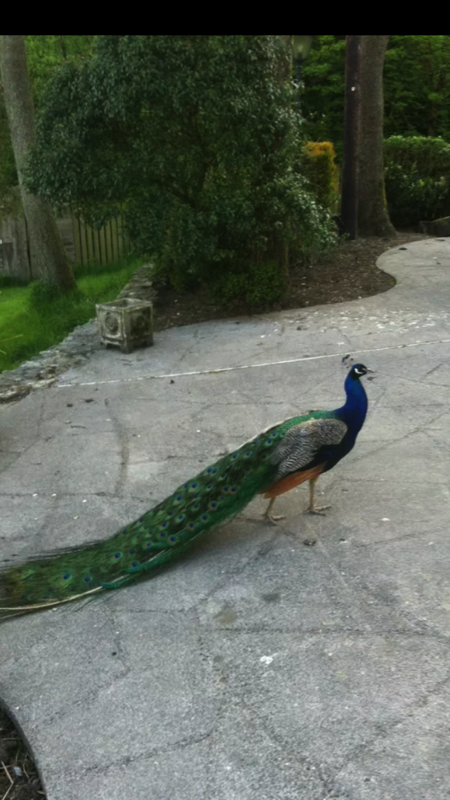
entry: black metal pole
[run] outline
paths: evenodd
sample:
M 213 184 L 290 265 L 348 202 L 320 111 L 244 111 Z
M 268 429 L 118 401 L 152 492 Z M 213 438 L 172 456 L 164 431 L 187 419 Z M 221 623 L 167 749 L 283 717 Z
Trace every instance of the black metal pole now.
M 341 210 L 341 219 L 346 232 L 350 235 L 350 239 L 355 239 L 357 235 L 358 182 L 359 126 L 359 108 L 360 100 L 359 77 L 360 45 L 360 36 L 347 35 L 346 40 L 346 65 L 345 88 L 344 127 L 344 151 L 342 181 Z

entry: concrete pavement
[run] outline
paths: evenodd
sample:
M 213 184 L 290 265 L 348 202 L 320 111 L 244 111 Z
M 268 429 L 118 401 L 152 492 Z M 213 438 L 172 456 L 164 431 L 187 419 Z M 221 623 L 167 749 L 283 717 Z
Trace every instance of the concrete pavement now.
M 302 516 L 308 494 L 304 486 L 280 498 L 276 508 L 287 516 L 275 529 L 260 520 L 265 501 L 257 498 L 243 514 L 193 548 L 189 556 L 147 581 L 86 603 L 11 621 L 0 627 L 0 698 L 21 726 L 33 750 L 50 800 L 393 800 L 442 800 L 450 796 L 450 240 L 426 240 L 390 250 L 378 263 L 399 281 L 390 292 L 360 301 L 167 330 L 155 336 L 155 347 L 126 355 L 110 350 L 95 354 L 88 363 L 61 376 L 58 386 L 34 393 L 16 405 L 0 409 L 0 545 L 2 557 L 21 557 L 106 536 L 170 493 L 183 480 L 267 426 L 309 407 L 333 408 L 343 402 L 341 357 L 349 352 L 377 372 L 367 383 L 369 416 L 353 452 L 318 483 L 332 507 L 326 517 Z M 314 548 L 303 543 L 317 538 Z

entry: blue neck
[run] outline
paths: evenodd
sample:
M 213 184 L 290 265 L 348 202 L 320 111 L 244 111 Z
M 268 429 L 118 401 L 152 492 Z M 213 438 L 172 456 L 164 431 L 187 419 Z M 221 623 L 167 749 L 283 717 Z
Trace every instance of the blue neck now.
M 352 438 L 356 437 L 364 423 L 368 407 L 368 399 L 364 387 L 359 379 L 352 378 L 350 374 L 346 378 L 344 386 L 346 393 L 346 401 L 344 405 L 336 411 L 337 416 L 347 424 L 349 428 L 348 432 Z

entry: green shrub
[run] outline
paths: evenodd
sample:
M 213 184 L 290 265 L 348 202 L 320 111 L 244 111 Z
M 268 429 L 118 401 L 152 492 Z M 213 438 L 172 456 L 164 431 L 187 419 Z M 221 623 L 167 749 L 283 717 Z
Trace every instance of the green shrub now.
M 305 174 L 309 183 L 309 188 L 319 204 L 329 210 L 335 203 L 338 189 L 337 182 L 337 168 L 335 164 L 336 153 L 331 142 L 307 142 L 305 146 Z
M 415 225 L 421 220 L 430 220 L 448 214 L 450 210 L 450 145 L 438 138 L 394 136 L 384 141 L 385 187 L 390 217 L 396 226 Z
M 227 266 L 210 285 L 210 292 L 215 301 L 225 308 L 229 308 L 234 305 L 243 303 L 253 309 L 259 309 L 267 307 L 280 299 L 286 289 L 286 284 L 278 265 L 275 260 L 257 263 L 243 264 L 236 267 Z
M 279 78 L 285 75 L 286 47 L 276 35 L 108 35 L 96 37 L 92 60 L 69 64 L 55 74 L 46 91 L 36 125 L 36 146 L 31 154 L 29 188 L 58 205 L 70 204 L 83 212 L 87 220 L 99 221 L 123 206 L 126 229 L 137 251 L 153 258 L 159 274 L 166 275 L 178 290 L 215 283 L 217 273 L 230 269 L 230 284 L 236 283 L 234 264 L 244 265 L 275 260 L 284 247 L 297 247 L 299 242 L 303 251 L 317 250 L 334 240 L 328 213 L 309 191 L 303 174 L 302 131 L 292 84 Z

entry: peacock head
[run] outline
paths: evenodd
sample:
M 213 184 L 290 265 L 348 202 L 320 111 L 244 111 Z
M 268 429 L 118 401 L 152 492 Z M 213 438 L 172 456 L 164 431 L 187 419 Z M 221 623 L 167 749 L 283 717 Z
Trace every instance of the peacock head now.
M 343 365 L 350 368 L 348 375 L 352 379 L 358 380 L 362 377 L 368 373 L 372 373 L 374 371 L 367 367 L 363 364 L 354 362 L 350 355 L 346 355 L 342 360 Z
M 352 366 L 350 370 L 348 375 L 351 379 L 358 380 L 365 375 L 374 371 L 360 363 L 357 363 Z

